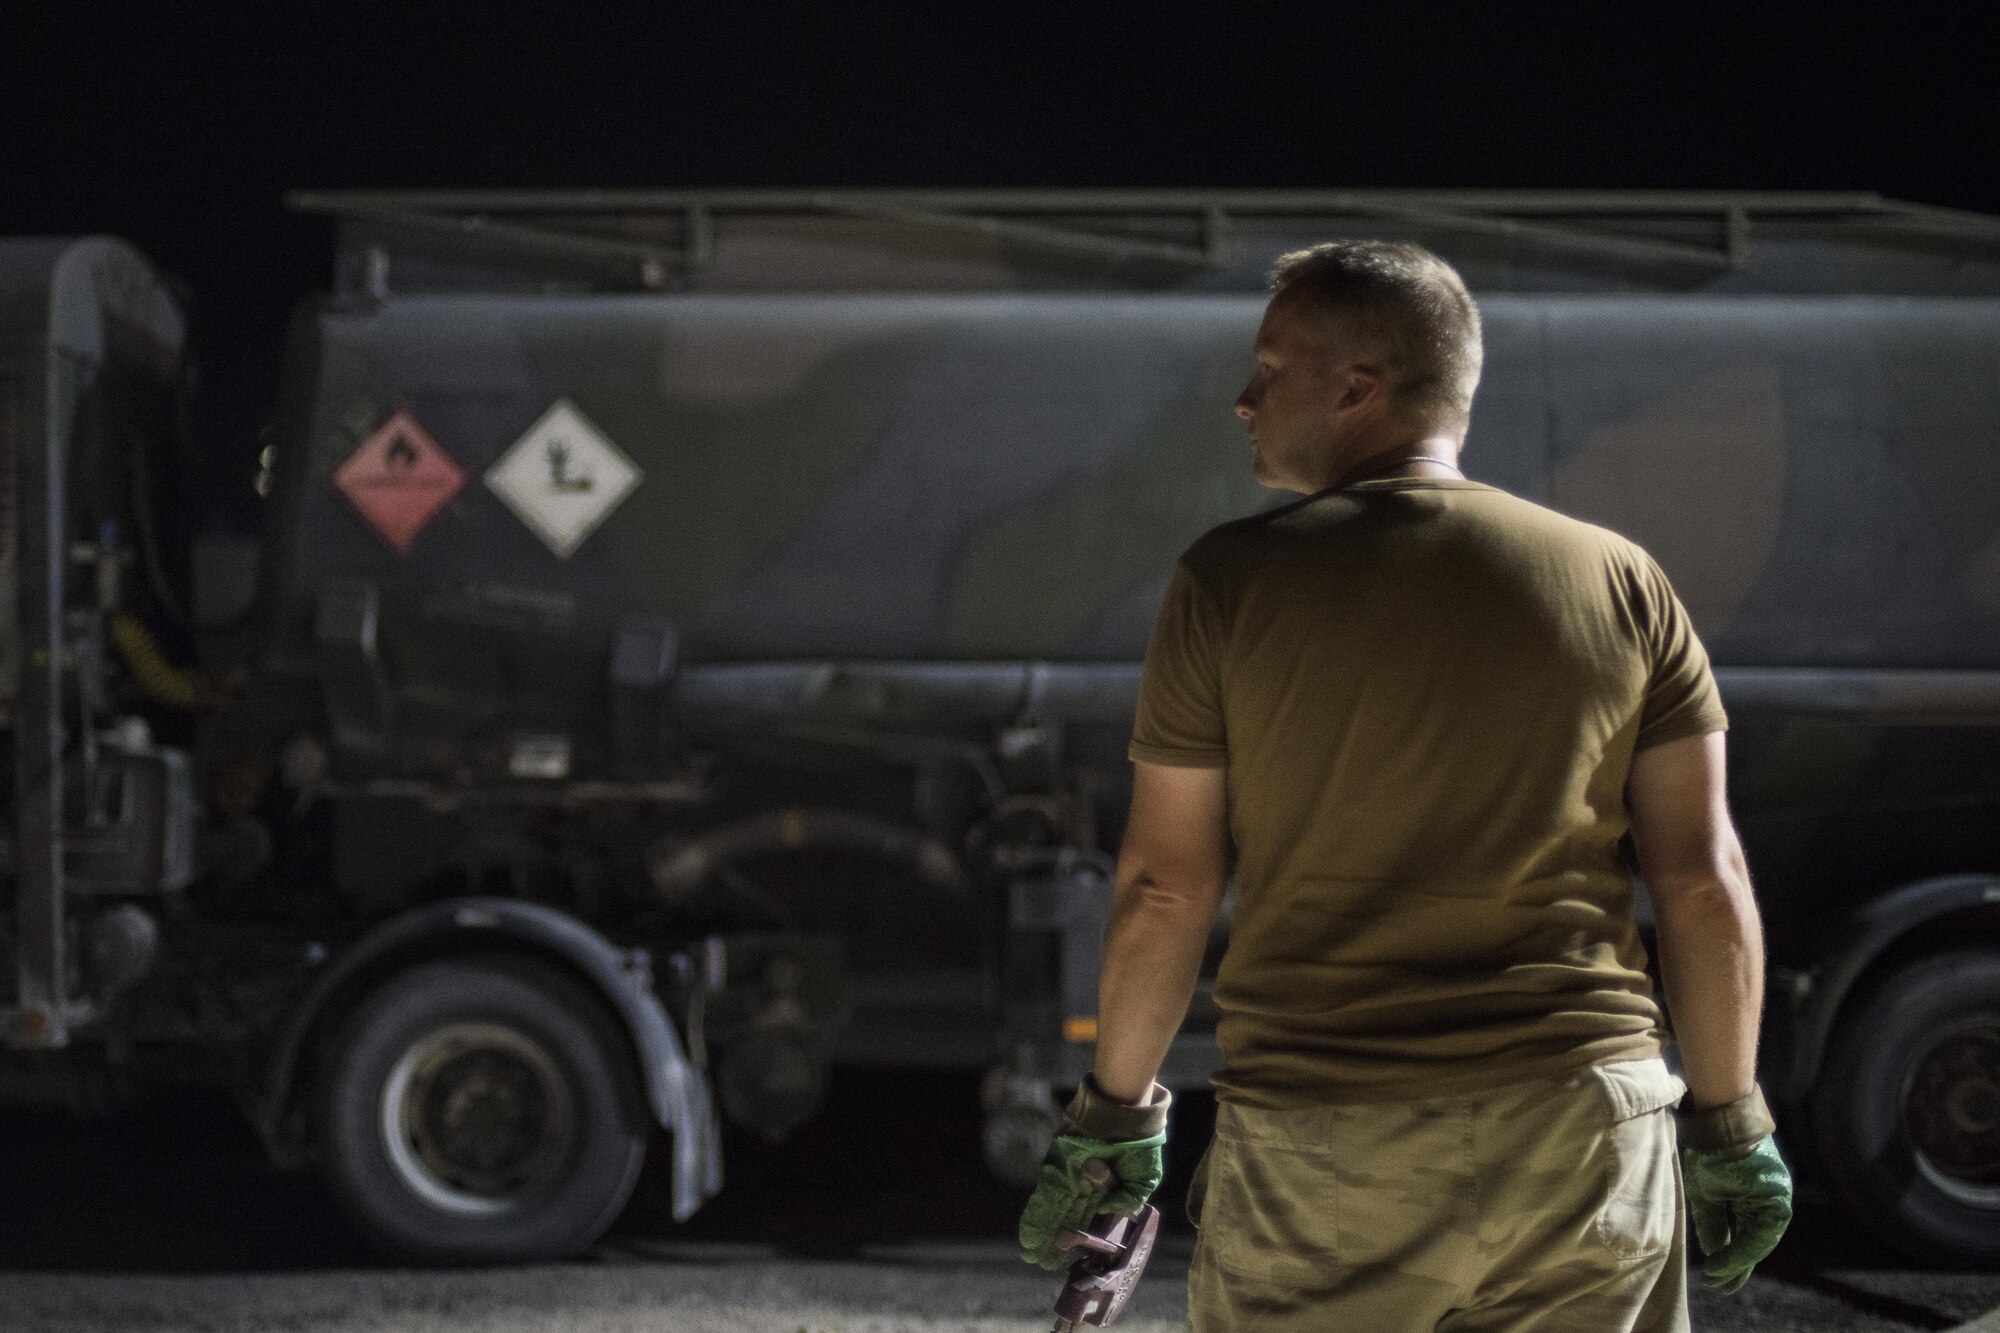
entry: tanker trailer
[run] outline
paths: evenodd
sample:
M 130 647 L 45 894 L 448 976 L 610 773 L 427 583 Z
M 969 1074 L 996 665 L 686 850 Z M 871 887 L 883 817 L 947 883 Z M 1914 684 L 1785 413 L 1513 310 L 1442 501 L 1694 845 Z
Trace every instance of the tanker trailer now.
M 1089 1068 L 1095 981 L 1136 666 L 1172 558 L 1207 526 L 1282 500 L 1253 487 L 1232 403 L 1261 310 L 1260 272 L 1277 251 L 1332 234 L 1413 234 L 1457 261 L 1483 299 L 1489 358 L 1465 461 L 1472 476 L 1625 532 L 1661 557 L 1710 645 L 1732 713 L 1736 804 L 1774 940 L 1765 1081 L 1785 1105 L 1796 1156 L 1817 1145 L 1840 1196 L 1910 1246 L 2000 1252 L 2000 1161 L 1980 1110 L 2000 1087 L 1983 1066 L 1981 955 L 1938 953 L 1993 938 L 2000 686 L 1992 354 L 1999 329 L 1993 223 L 1850 199 L 1133 197 L 354 197 L 308 200 L 342 216 L 348 295 L 302 324 L 300 383 L 279 444 L 287 504 L 269 590 L 283 658 L 323 687 L 335 745 L 328 772 L 355 786 L 533 772 L 540 754 L 570 782 L 693 773 L 702 798 L 637 820 L 605 891 L 635 923 L 747 945 L 753 928 L 818 939 L 852 1006 L 813 1057 L 987 1066 L 988 1158 L 1016 1181 L 1032 1172 L 1061 1090 Z M 339 476 L 400 413 L 461 471 L 466 485 L 400 548 L 341 489 Z M 769 1049 L 716 1041 L 724 1113 L 781 1133 Z M 1202 992 L 1163 1077 L 1196 1087 L 1214 1066 L 1213 1009 Z M 372 606 L 374 657 L 315 635 L 334 595 Z M 640 677 L 617 676 L 635 636 L 649 645 Z M 429 869 L 393 853 L 405 886 Z
M 1734 802 L 1766 915 L 1772 961 L 1762 1067 L 1792 1155 L 1897 1244 L 1985 1257 L 2000 1251 L 1989 1006 L 1999 940 L 2000 662 L 1993 347 L 2000 330 L 1994 223 L 1855 195 L 857 194 L 322 195 L 297 201 L 342 219 L 335 293 L 300 310 L 274 432 L 262 561 L 204 559 L 208 602 L 250 606 L 248 628 L 205 646 L 208 668 L 246 683 L 200 725 L 208 863 L 186 890 L 203 966 L 171 940 L 155 973 L 97 1023 L 102 1033 L 218 969 L 248 1022 L 228 1039 L 244 1100 L 280 1161 L 316 1161 L 362 1229 L 401 1254 L 484 1260 L 574 1251 L 609 1224 L 656 1121 L 673 1130 L 677 1215 L 719 1188 L 718 1117 L 775 1140 L 814 1114 L 835 1061 L 983 1069 L 988 1162 L 1017 1181 L 1040 1159 L 1061 1093 L 1090 1067 L 1099 943 L 1129 777 L 1124 757 L 1139 659 L 1172 559 L 1208 526 L 1287 499 L 1256 488 L 1231 403 L 1248 371 L 1263 268 L 1282 249 L 1335 235 L 1411 235 L 1452 259 L 1482 299 L 1489 355 L 1464 464 L 1471 476 L 1625 532 L 1662 558 L 1710 647 L 1730 712 Z M 1163 1082 L 1198 1089 L 1217 1064 L 1207 980 L 1228 939 L 1226 909 Z

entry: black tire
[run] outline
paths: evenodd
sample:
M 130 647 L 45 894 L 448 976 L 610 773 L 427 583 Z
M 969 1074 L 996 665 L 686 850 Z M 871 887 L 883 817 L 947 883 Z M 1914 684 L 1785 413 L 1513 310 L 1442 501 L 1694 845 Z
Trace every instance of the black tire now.
M 567 1257 L 590 1246 L 618 1216 L 639 1176 L 649 1135 L 619 1036 L 593 997 L 555 971 L 508 958 L 424 962 L 389 978 L 366 996 L 338 1027 L 326 1049 L 314 1093 L 318 1163 L 344 1210 L 378 1249 L 396 1259 L 438 1263 L 500 1263 Z
M 1859 1220 L 1892 1246 L 1915 1260 L 1934 1262 L 1941 1256 L 1986 1264 L 2000 1258 L 2000 951 L 1962 950 L 1934 956 L 1901 968 L 1867 987 L 1847 1006 L 1809 1101 L 1814 1141 L 1834 1191 Z

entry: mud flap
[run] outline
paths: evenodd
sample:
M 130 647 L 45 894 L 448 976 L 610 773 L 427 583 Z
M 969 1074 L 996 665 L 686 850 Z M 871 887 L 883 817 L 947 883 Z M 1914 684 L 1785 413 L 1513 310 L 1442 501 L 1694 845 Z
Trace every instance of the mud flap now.
M 704 1072 L 687 1059 L 676 1031 L 667 1023 L 651 1082 L 656 1113 L 673 1133 L 672 1212 L 675 1222 L 685 1221 L 722 1187 L 721 1133 L 712 1091 Z

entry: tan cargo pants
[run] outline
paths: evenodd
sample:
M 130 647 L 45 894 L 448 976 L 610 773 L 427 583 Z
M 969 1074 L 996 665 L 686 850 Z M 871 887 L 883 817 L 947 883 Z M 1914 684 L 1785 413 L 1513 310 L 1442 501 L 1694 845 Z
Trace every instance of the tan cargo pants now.
M 1686 1088 L 1659 1058 L 1587 1067 L 1559 1077 L 1473 1094 L 1393 1104 L 1326 1106 L 1271 1112 L 1220 1103 L 1214 1140 L 1195 1172 L 1186 1201 L 1199 1233 L 1189 1280 L 1191 1333 L 1340 1333 L 1686 1333 L 1687 1315 L 1684 1203 L 1672 1110 Z

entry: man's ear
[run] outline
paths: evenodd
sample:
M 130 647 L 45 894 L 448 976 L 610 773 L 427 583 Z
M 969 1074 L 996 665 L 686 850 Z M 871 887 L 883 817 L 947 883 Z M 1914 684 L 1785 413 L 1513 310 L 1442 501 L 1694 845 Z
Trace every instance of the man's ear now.
M 1374 367 L 1363 363 L 1358 363 L 1348 368 L 1346 375 L 1346 382 L 1336 406 L 1343 410 L 1359 407 L 1372 401 L 1378 401 L 1387 390 L 1381 372 Z

